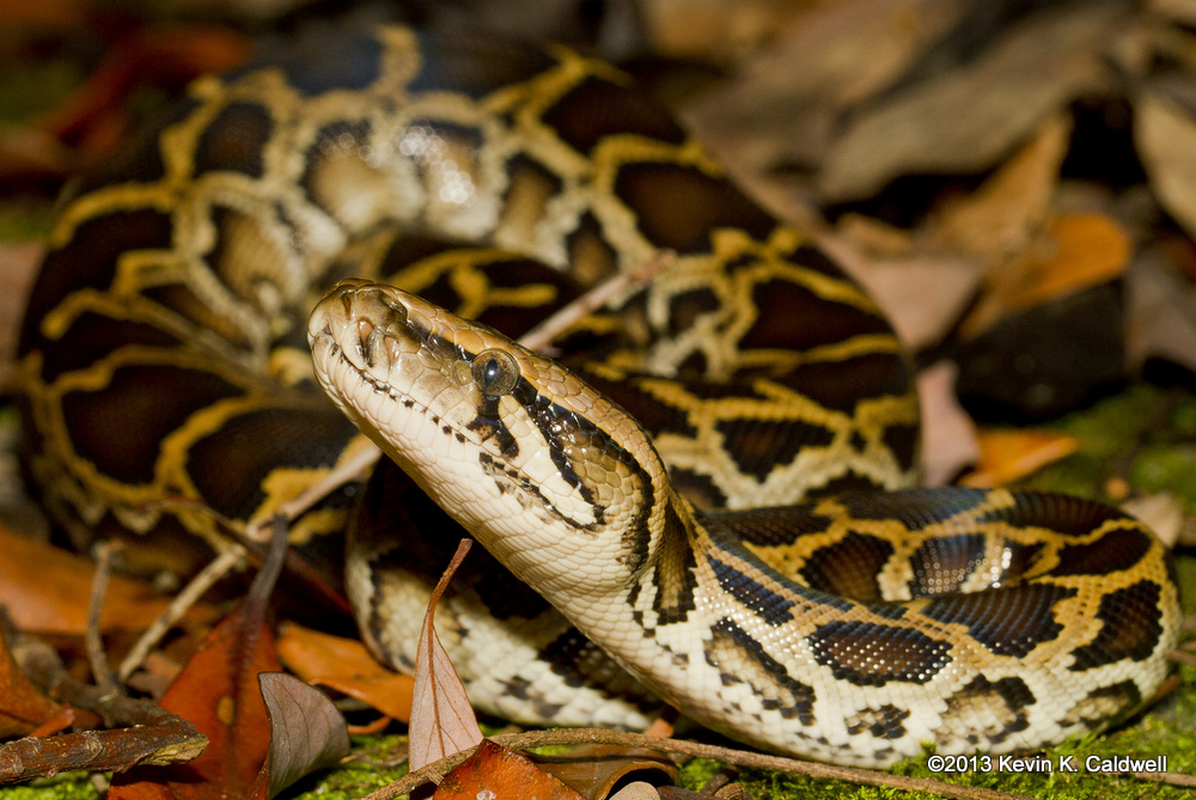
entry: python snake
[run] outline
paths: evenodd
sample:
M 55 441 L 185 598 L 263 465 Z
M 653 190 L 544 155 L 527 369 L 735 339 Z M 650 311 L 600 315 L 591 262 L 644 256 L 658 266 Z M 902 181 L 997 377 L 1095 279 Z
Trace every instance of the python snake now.
M 343 410 L 515 574 L 564 612 L 567 622 L 504 574 L 483 566 L 443 616 L 478 705 L 516 718 L 642 724 L 646 691 L 653 691 L 708 726 L 767 749 L 880 767 L 934 744 L 944 753 L 1025 751 L 1124 719 L 1149 700 L 1167 671 L 1163 656 L 1178 637 L 1178 597 L 1165 548 L 1137 522 L 1098 504 L 1051 496 L 956 490 L 898 491 L 916 482 L 917 408 L 901 346 L 871 300 L 807 241 L 754 206 L 690 137 L 613 68 L 560 48 L 537 52 L 472 35 L 434 35 L 385 27 L 333 37 L 224 77 L 198 80 L 184 102 L 106 169 L 83 180 L 63 204 L 23 327 L 18 366 L 31 472 L 49 508 L 82 547 L 97 536 L 126 536 L 150 543 L 151 566 L 190 571 L 195 562 L 353 458 L 365 440 L 318 388 L 316 376 Z M 379 532 L 380 520 L 436 513 L 389 467 L 380 464 L 351 524 L 348 582 L 366 641 L 401 667 L 429 565 L 417 561 L 438 544 Z M 523 350 L 487 325 L 513 336 L 602 277 L 641 265 L 666 249 L 676 258 L 656 279 L 579 322 L 556 342 L 572 371 Z M 346 527 L 347 490 L 297 521 L 291 535 L 299 546 Z M 326 287 L 352 275 L 381 280 L 425 297 L 360 281 L 337 284 L 311 317 L 314 378 L 305 340 L 309 312 Z M 422 523 L 444 538 L 443 522 Z

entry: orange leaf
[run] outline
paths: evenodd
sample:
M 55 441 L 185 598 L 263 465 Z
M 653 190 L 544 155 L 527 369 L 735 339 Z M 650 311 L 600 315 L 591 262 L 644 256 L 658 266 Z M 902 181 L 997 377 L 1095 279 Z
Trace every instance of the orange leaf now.
M 147 797 L 198 798 L 222 798 L 243 795 L 252 787 L 266 758 L 270 739 L 267 713 L 258 685 L 259 672 L 280 670 L 271 631 L 259 614 L 247 614 L 243 605 L 214 628 L 160 701 L 161 707 L 191 721 L 210 741 L 204 752 L 190 763 L 165 767 L 140 767 L 115 776 L 108 800 L 143 800 Z
M 230 797 L 264 797 L 266 778 L 261 770 L 270 748 L 271 727 L 257 677 L 263 672 L 276 672 L 281 669 L 266 612 L 269 597 L 284 562 L 287 545 L 285 524 L 276 524 L 269 552 L 242 604 L 211 631 L 160 700 L 160 707 L 192 722 L 210 741 L 203 753 L 189 763 L 160 767 L 137 767 L 114 777 L 108 800 L 145 800 L 149 798 L 173 798 L 177 800 L 225 800 Z
M 306 681 L 327 686 L 346 695 L 362 700 L 388 716 L 407 723 L 410 719 L 414 678 L 388 670 L 379 664 L 360 641 L 329 635 L 288 622 L 280 625 L 279 653 L 283 663 L 287 668 Z
M 1044 234 L 1036 240 L 1011 263 L 994 275 L 985 294 L 960 328 L 964 336 L 975 336 L 1003 317 L 1114 279 L 1123 274 L 1131 253 L 1130 236 L 1111 218 L 1094 214 L 1072 214 L 1051 219 Z
M 0 605 L 6 606 L 19 629 L 35 633 L 81 635 L 85 633 L 94 565 L 83 557 L 49 545 L 31 540 L 0 527 L 0 549 L 5 555 L 0 561 Z M 109 580 L 101 621 L 101 631 L 106 632 L 145 630 L 172 602 L 147 583 L 114 575 Z M 192 608 L 193 619 L 211 618 L 212 608 L 203 606 Z
M 1070 435 L 1048 431 L 1028 430 L 990 430 L 980 430 L 979 439 L 981 456 L 976 470 L 966 476 L 960 481 L 963 485 L 975 487 L 992 487 L 1007 484 L 1031 474 L 1044 466 L 1074 453 L 1078 446 L 1075 438 Z
M 464 688 L 434 630 L 433 619 L 436 606 L 451 577 L 469 550 L 470 540 L 464 538 L 448 567 L 433 591 L 421 630 L 416 659 L 411 720 L 409 728 L 409 764 L 412 771 L 445 757 L 478 744 L 483 738 Z
M 542 800 L 585 800 L 580 794 L 557 779 L 541 770 L 525 756 L 495 744 L 489 740 L 483 740 L 475 753 L 446 776 L 433 795 L 433 800 L 473 800 L 484 797 L 493 800 L 520 800 L 533 797 Z

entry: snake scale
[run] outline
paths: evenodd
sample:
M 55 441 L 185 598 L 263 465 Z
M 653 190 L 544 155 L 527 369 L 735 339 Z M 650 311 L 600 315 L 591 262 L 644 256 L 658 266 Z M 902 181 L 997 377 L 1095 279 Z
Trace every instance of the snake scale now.
M 365 639 L 390 663 L 407 666 L 426 585 L 457 538 L 428 498 L 441 505 L 520 579 L 483 560 L 440 614 L 442 633 L 479 707 L 519 719 L 643 725 L 655 693 L 710 727 L 766 749 L 880 767 L 934 745 L 943 753 L 1025 751 L 1122 720 L 1150 700 L 1167 671 L 1163 656 L 1178 637 L 1178 597 L 1165 549 L 1140 523 L 1101 505 L 1064 497 L 951 489 L 915 491 L 918 418 L 905 353 L 873 302 L 812 244 L 753 205 L 693 139 L 614 68 L 564 49 L 528 50 L 476 35 L 436 35 L 388 26 L 302 44 L 275 60 L 196 82 L 183 102 L 101 172 L 83 179 L 63 203 L 25 320 L 18 369 L 28 436 L 27 463 L 48 507 L 81 547 L 99 535 L 148 541 L 153 565 L 182 571 L 354 457 L 366 440 L 320 389 L 408 472 L 422 491 L 381 463 L 347 523 L 348 489 L 297 520 L 291 536 L 298 545 L 350 528 L 348 585 Z M 630 290 L 557 337 L 561 366 L 510 343 L 535 321 L 607 275 L 642 265 L 665 250 L 676 255 L 649 285 Z M 387 527 L 407 517 L 428 536 L 404 540 Z

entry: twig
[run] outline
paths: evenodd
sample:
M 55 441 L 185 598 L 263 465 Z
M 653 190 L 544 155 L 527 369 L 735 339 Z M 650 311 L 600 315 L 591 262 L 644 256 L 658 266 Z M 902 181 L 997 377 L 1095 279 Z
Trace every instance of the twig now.
M 965 800 L 1029 800 L 1027 796 L 983 788 L 959 786 L 929 779 L 912 778 L 857 768 L 842 767 L 675 739 L 667 739 L 613 730 L 588 728 L 539 731 L 496 735 L 490 739 L 503 746 L 519 750 L 552 745 L 571 745 L 593 743 L 646 748 L 659 751 L 713 759 L 737 766 L 776 770 L 817 778 L 848 781 L 857 784 L 923 791 L 944 797 Z M 469 748 L 411 773 L 386 787 L 367 795 L 365 800 L 387 800 L 405 794 L 429 781 L 438 782 L 455 767 L 469 758 L 476 748 Z
M 1172 785 L 1188 787 L 1196 787 L 1196 776 L 1181 773 L 1167 772 L 1135 772 L 1131 774 L 1136 778 L 1144 780 Z
M 271 518 L 249 524 L 246 528 L 245 536 L 249 541 L 260 542 L 267 540 L 266 531 L 272 528 L 275 519 L 281 517 L 291 523 L 331 494 L 347 484 L 367 476 L 381 455 L 381 451 L 373 443 L 361 436 L 360 450 L 344 463 L 336 466 L 318 481 L 290 500 L 280 505 Z
M 638 268 L 617 274 L 593 287 L 541 322 L 518 339 L 519 343 L 531 350 L 551 356 L 551 343 L 554 338 L 581 318 L 591 313 L 630 288 L 648 282 L 661 270 L 675 261 L 676 255 L 672 250 L 661 250 L 652 258 Z
M 121 686 L 111 671 L 103 645 L 101 626 L 102 611 L 107 587 L 111 573 L 111 562 L 114 551 L 118 545 L 110 541 L 104 541 L 97 547 L 97 562 L 93 575 L 84 640 L 89 664 L 98 686 L 103 692 L 116 694 L 121 692 Z
M 1173 649 L 1166 654 L 1167 659 L 1175 663 L 1196 667 L 1196 655 L 1191 654 L 1177 649 Z
M 17 634 L 11 651 L 25 673 L 48 694 L 75 707 L 87 709 L 100 715 L 108 726 L 131 726 L 109 730 L 62 734 L 45 738 L 28 737 L 0 746 L 0 784 L 77 769 L 96 771 L 124 770 L 138 764 L 162 765 L 192 759 L 204 749 L 208 741 L 189 721 L 165 711 L 151 701 L 130 699 L 119 693 L 85 684 L 70 676 L 54 649 L 26 634 Z
M 211 586 L 245 561 L 245 550 L 237 546 L 224 551 L 204 567 L 175 597 L 170 604 L 141 636 L 121 663 L 117 675 L 122 686 L 140 666 L 148 655 L 175 623 L 185 615 Z

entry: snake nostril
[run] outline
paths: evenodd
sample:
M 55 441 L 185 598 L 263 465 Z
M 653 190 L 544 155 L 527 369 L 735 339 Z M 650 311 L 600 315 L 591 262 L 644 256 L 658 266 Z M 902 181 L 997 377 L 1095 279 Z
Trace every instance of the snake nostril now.
M 372 321 L 368 319 L 362 318 L 357 320 L 358 334 L 363 342 L 368 341 L 374 333 L 375 327 Z

